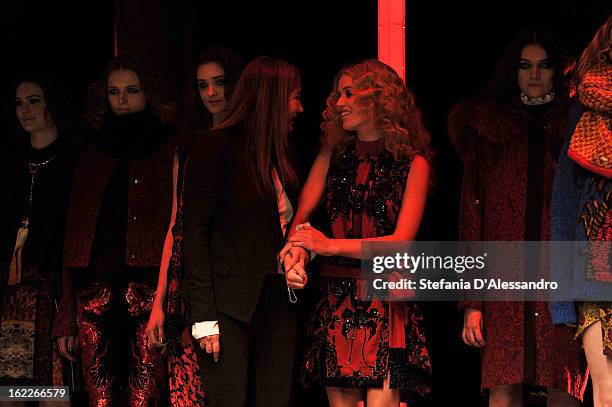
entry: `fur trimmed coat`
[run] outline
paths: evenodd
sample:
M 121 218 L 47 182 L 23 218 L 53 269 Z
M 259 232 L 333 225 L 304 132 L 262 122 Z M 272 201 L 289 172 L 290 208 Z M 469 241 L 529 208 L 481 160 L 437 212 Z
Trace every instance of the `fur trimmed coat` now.
M 568 114 L 567 104 L 555 100 L 542 114 L 537 122 L 520 103 L 507 105 L 487 100 L 472 100 L 458 103 L 449 114 L 448 129 L 451 140 L 464 163 L 460 216 L 460 239 L 468 241 L 526 241 L 526 222 L 528 206 L 536 202 L 542 208 L 540 228 L 540 240 L 549 240 L 549 208 L 556 161 L 562 142 Z M 486 389 L 498 385 L 526 383 L 541 386 L 551 386 L 565 391 L 581 400 L 587 380 L 581 349 L 577 343 L 572 343 L 573 333 L 569 327 L 553 327 L 547 304 L 538 302 L 463 302 L 458 305 L 462 312 L 467 307 L 479 309 L 483 312 L 485 345 L 483 349 L 481 389 Z M 535 177 L 543 180 L 540 196 L 530 197 L 531 203 L 527 202 L 528 190 L 529 132 L 536 129 L 543 138 L 543 173 Z

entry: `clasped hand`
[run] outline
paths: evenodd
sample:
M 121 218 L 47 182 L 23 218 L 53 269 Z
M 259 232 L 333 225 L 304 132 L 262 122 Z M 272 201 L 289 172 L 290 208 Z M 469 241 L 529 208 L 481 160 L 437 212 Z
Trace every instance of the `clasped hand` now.
M 309 259 L 309 255 L 307 251 L 300 247 L 295 247 L 288 243 L 279 253 L 279 257 L 283 265 L 285 272 L 285 276 L 288 287 L 295 289 L 303 289 L 307 283 L 306 265 Z
M 330 239 L 321 232 L 307 223 L 299 225 L 296 232 L 288 238 L 288 242 L 281 253 L 289 247 L 299 247 L 320 255 L 327 256 L 333 256 L 333 239 Z

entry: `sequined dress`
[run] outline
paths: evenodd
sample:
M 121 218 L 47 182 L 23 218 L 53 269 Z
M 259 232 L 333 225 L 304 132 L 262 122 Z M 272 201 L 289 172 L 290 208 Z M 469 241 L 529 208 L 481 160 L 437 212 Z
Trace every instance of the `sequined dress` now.
M 364 282 L 359 278 L 360 264 L 358 260 L 337 257 L 325 258 L 321 271 L 319 300 L 309 325 L 309 342 L 305 356 L 305 372 L 303 378 L 306 385 L 316 381 L 327 387 L 380 388 L 389 372 L 391 388 L 400 389 L 407 399 L 412 399 L 426 394 L 431 390 L 428 384 L 431 367 L 423 326 L 423 317 L 416 303 L 382 301 L 376 297 L 372 300 L 362 300 L 359 291 Z M 398 217 L 411 161 L 398 161 L 384 147 L 384 139 L 372 142 L 352 140 L 343 153 L 333 154 L 327 176 L 327 214 L 333 238 L 365 238 L 392 234 Z

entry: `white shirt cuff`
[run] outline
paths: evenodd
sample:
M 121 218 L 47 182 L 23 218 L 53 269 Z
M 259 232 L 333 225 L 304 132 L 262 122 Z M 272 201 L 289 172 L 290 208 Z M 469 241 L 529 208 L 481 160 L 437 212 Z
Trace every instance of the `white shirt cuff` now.
M 220 334 L 219 329 L 218 321 L 202 321 L 204 322 L 199 322 L 192 325 L 192 335 L 196 340 L 207 336 Z

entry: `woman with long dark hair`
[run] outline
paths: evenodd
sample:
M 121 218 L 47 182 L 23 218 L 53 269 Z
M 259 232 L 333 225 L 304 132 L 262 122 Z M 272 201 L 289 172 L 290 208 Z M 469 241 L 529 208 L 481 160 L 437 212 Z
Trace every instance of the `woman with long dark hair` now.
M 197 59 L 189 81 L 190 85 L 186 93 L 188 102 L 173 167 L 173 196 L 172 215 L 163 250 L 156 294 L 147 328 L 147 335 L 154 346 L 167 348 L 168 361 L 169 395 L 171 405 L 204 405 L 204 390 L 200 381 L 198 364 L 192 345 L 186 319 L 186 305 L 179 291 L 184 278 L 183 255 L 183 173 L 194 134 L 219 124 L 225 117 L 233 89 L 243 68 L 243 61 L 236 53 L 229 49 L 221 47 L 211 47 L 202 52 Z
M 460 218 L 460 239 L 468 241 L 534 241 L 549 240 L 549 206 L 555 164 L 561 144 L 568 113 L 567 87 L 563 78 L 565 59 L 564 49 L 554 34 L 547 29 L 536 27 L 524 31 L 509 45 L 485 91 L 476 99 L 459 103 L 452 109 L 448 121 L 449 135 L 464 163 Z M 523 406 L 523 394 L 533 394 L 538 392 L 523 390 L 523 384 L 547 388 L 549 406 L 579 405 L 582 399 L 587 378 L 579 347 L 571 343 L 571 332 L 569 327 L 553 327 L 546 302 L 486 302 L 475 301 L 459 303 L 464 316 L 463 341 L 468 345 L 483 349 L 481 389 L 488 390 L 490 406 Z M 516 263 L 517 273 L 525 278 L 530 273 L 534 279 L 547 277 L 544 258 L 534 263 Z
M 323 114 L 323 146 L 313 165 L 300 197 L 297 214 L 287 244 L 281 253 L 287 272 L 287 283 L 290 288 L 302 289 L 308 281 L 303 269 L 309 255 L 303 249 L 325 256 L 320 273 L 319 301 L 310 322 L 309 341 L 305 357 L 306 382 L 316 380 L 326 388 L 330 406 L 355 407 L 359 400 L 366 400 L 368 406 L 398 406 L 402 398 L 412 400 L 428 394 L 431 369 L 420 309 L 415 303 L 389 300 L 376 295 L 372 298 L 363 298 L 361 293 L 366 283 L 361 276 L 360 261 L 363 257 L 362 246 L 363 242 L 386 242 L 414 240 L 420 224 L 430 183 L 429 174 L 431 152 L 428 133 L 424 127 L 413 96 L 392 68 L 376 60 L 367 60 L 342 69 L 336 77 Z M 330 239 L 307 222 L 326 195 Z
M 0 290 L 1 294 L 0 377 L 1 385 L 68 385 L 69 374 L 64 381 L 61 360 L 52 336 L 52 323 L 60 293 L 62 269 L 62 245 L 71 180 L 76 162 L 76 139 L 79 135 L 76 107 L 56 76 L 46 72 L 31 72 L 20 77 L 11 90 L 11 109 L 14 113 L 14 140 L 17 146 L 2 163 L 0 175 L 5 194 L 0 215 L 0 242 Z
M 64 247 L 64 282 L 61 303 L 54 330 L 62 354 L 73 361 L 76 337 L 81 348 L 85 382 L 92 406 L 106 406 L 128 403 L 133 406 L 154 404 L 158 401 L 165 371 L 162 355 L 149 343 L 145 329 L 152 303 L 163 245 L 171 213 L 172 191 L 172 162 L 175 150 L 170 141 L 170 132 L 164 121 L 171 117 L 172 106 L 165 102 L 157 79 L 141 58 L 135 55 L 117 56 L 109 63 L 91 92 L 88 114 L 89 124 L 98 132 L 95 142 L 83 152 L 77 166 L 71 192 Z
M 287 299 L 287 290 L 278 260 L 278 253 L 282 247 L 284 231 L 292 216 L 291 195 L 297 184 L 297 177 L 289 159 L 288 134 L 292 130 L 295 117 L 303 110 L 300 100 L 300 74 L 293 65 L 276 58 L 260 57 L 248 64 L 234 89 L 226 119 L 212 130 L 196 137 L 186 166 L 184 198 L 184 245 L 187 293 L 191 307 L 192 333 L 200 350 L 199 358 L 204 384 L 211 407 L 256 405 L 283 406 L 290 404 L 297 334 L 296 309 Z

